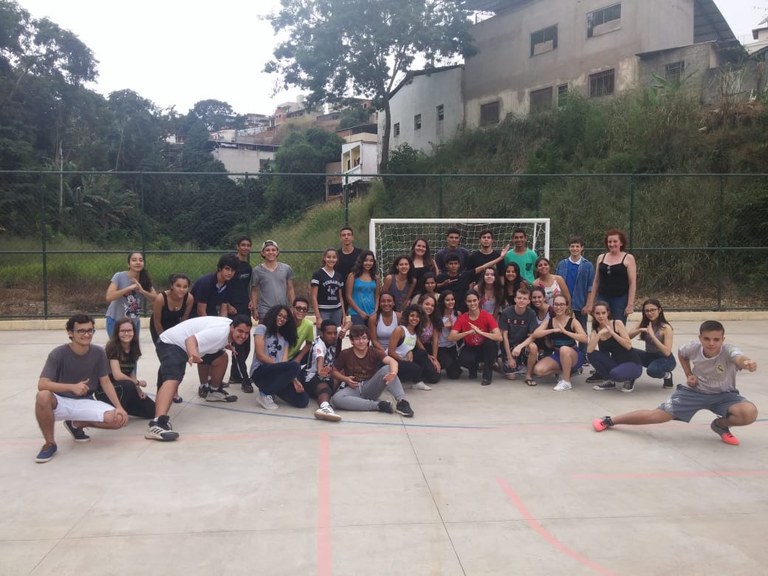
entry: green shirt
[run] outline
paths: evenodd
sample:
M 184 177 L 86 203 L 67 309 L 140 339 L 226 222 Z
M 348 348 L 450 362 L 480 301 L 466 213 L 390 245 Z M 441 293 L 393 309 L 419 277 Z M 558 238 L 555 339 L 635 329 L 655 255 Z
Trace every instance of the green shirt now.
M 297 327 L 297 341 L 289 350 L 288 357 L 290 361 L 300 352 L 306 343 L 312 343 L 314 340 L 314 324 L 309 320 L 305 318 Z
M 514 250 L 509 250 L 506 254 L 504 260 L 505 267 L 511 262 L 517 263 L 520 269 L 520 273 L 522 278 L 532 285 L 534 280 L 534 275 L 535 263 L 538 257 L 537 253 L 530 249 L 527 249 L 525 253 L 521 255 L 517 254 Z

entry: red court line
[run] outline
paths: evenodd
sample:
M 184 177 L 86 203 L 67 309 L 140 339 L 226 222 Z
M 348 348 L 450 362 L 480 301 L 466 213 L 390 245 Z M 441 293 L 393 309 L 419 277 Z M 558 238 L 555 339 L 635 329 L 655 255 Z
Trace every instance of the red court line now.
M 561 542 L 552 534 L 543 527 L 530 513 L 520 498 L 512 489 L 503 478 L 497 478 L 497 482 L 502 490 L 512 502 L 526 521 L 531 529 L 538 533 L 542 538 L 557 550 L 586 567 L 591 569 L 600 574 L 612 576 L 614 573 L 602 566 L 592 561 L 569 548 Z
M 317 564 L 317 576 L 330 576 L 332 572 L 331 532 L 330 475 L 330 438 L 327 433 L 319 434 L 318 497 L 317 536 L 316 546 Z
M 594 473 L 574 474 L 570 477 L 575 480 L 605 480 L 628 479 L 657 479 L 698 478 L 721 477 L 743 477 L 768 476 L 768 470 L 748 470 L 744 471 L 688 471 L 666 472 L 636 473 Z

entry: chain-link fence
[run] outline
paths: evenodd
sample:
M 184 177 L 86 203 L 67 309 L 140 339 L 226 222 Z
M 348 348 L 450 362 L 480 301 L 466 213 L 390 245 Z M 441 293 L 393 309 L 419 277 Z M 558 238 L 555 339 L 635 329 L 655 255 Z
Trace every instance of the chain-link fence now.
M 592 260 L 602 251 L 603 233 L 614 226 L 625 230 L 638 264 L 638 301 L 651 296 L 661 299 L 668 309 L 730 310 L 768 308 L 768 223 L 768 180 L 765 175 L 389 175 L 372 183 L 372 193 L 359 197 L 370 185 L 351 185 L 343 176 L 322 174 L 114 173 L 38 172 L 0 172 L 0 318 L 65 317 L 76 311 L 102 315 L 107 306 L 104 297 L 112 273 L 127 269 L 127 252 L 140 249 L 159 290 L 170 273 L 183 272 L 193 278 L 213 270 L 221 253 L 233 250 L 235 237 L 248 234 L 255 242 L 251 263 L 258 264 L 260 242 L 270 237 L 281 245 L 281 259 L 294 267 L 298 293 L 307 293 L 310 276 L 320 265 L 320 253 L 328 246 L 338 245 L 338 228 L 351 222 L 357 231 L 356 245 L 367 246 L 367 220 L 372 217 L 430 218 L 551 218 L 551 256 L 555 262 L 567 255 L 568 236 L 578 233 L 587 241 L 586 256 Z M 344 183 L 342 196 L 329 201 L 328 180 Z M 477 238 L 463 239 L 468 249 L 476 249 Z M 511 239 L 498 238 L 499 245 Z

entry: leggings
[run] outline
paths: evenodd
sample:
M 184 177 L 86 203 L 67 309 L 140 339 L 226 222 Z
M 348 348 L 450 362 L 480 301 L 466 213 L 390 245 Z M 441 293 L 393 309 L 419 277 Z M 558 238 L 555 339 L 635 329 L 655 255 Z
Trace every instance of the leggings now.
M 589 358 L 590 362 L 595 369 L 596 373 L 609 380 L 621 382 L 637 379 L 642 373 L 642 364 L 631 362 L 617 363 L 608 353 L 598 350 L 589 353 Z

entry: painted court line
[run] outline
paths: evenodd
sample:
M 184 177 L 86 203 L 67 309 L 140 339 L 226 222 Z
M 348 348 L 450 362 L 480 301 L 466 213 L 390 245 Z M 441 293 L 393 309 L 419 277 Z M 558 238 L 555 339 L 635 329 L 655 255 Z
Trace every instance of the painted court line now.
M 330 437 L 326 432 L 319 436 L 318 478 L 318 505 L 316 550 L 317 562 L 317 576 L 330 576 L 332 571 L 331 526 L 331 500 L 330 479 Z
M 512 489 L 503 478 L 497 478 L 497 482 L 501 489 L 512 502 L 526 521 L 529 527 L 537 533 L 548 543 L 553 547 L 565 555 L 586 567 L 598 573 L 606 576 L 613 575 L 613 572 L 581 555 L 577 552 L 569 548 L 543 527 L 530 513 L 527 508 L 519 497 Z
M 570 477 L 575 480 L 606 480 L 629 479 L 666 479 L 689 478 L 730 477 L 745 477 L 768 476 L 768 470 L 723 471 L 704 471 L 681 471 L 646 473 L 592 473 L 574 474 Z

